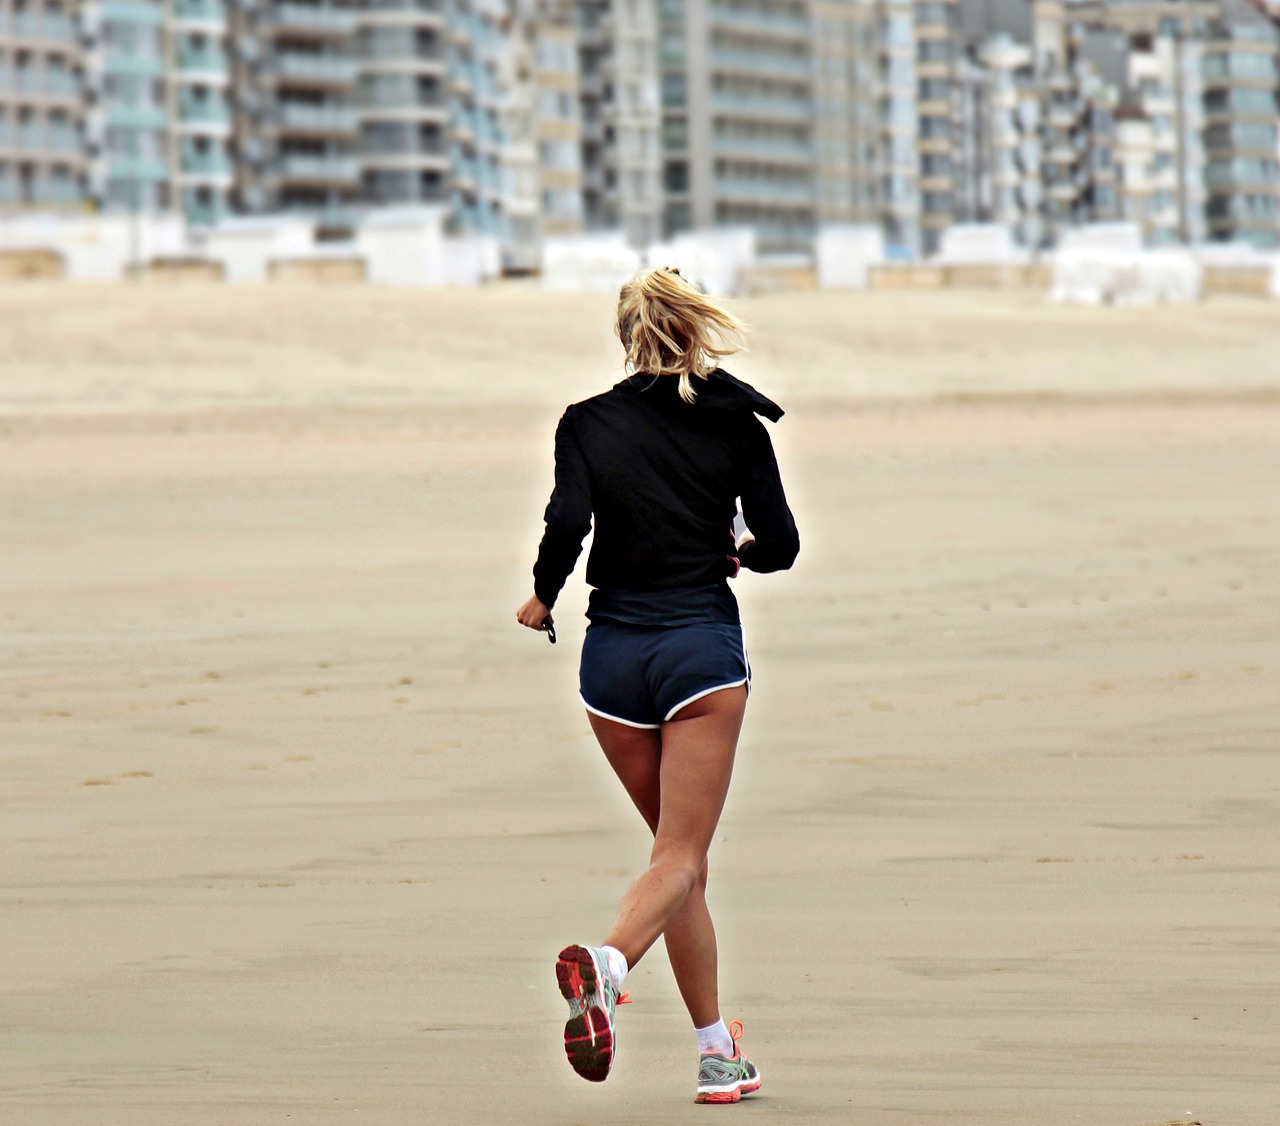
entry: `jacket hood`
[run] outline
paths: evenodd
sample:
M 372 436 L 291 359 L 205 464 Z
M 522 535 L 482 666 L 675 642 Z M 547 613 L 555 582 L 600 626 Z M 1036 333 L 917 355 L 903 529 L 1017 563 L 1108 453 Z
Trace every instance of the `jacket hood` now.
M 702 409 L 733 411 L 747 410 L 777 423 L 785 413 L 781 407 L 749 384 L 718 367 L 704 379 L 696 380 L 697 406 Z M 615 385 L 618 389 L 637 394 L 648 391 L 664 378 L 673 385 L 677 382 L 674 376 L 658 377 L 642 372 L 633 375 Z

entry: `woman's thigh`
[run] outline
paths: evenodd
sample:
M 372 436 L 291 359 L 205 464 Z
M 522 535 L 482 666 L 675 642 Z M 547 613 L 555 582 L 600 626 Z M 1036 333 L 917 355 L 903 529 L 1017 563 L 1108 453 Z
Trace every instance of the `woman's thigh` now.
M 747 700 L 746 685 L 716 691 L 689 704 L 661 727 L 661 750 L 659 758 L 659 813 L 654 852 L 667 848 L 677 849 L 690 859 L 705 858 L 727 795 L 737 743 Z
M 641 729 L 615 722 L 588 711 L 587 717 L 607 760 L 652 832 L 657 830 L 661 805 L 661 780 L 662 737 L 659 729 Z

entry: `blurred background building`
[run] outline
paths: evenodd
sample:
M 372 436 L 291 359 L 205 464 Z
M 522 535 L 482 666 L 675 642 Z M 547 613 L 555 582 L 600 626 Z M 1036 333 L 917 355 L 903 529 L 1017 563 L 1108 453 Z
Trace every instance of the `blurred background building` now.
M 881 228 L 891 254 L 906 258 L 934 253 L 953 224 L 1000 223 L 1027 249 L 1051 248 L 1073 226 L 1115 220 L 1137 222 L 1150 246 L 1217 241 L 1280 246 L 1280 6 L 1254 0 L 87 0 L 0 0 L 0 206 L 7 210 L 69 208 L 110 212 L 179 213 L 196 228 L 236 215 L 301 214 L 338 236 L 379 207 L 429 206 L 444 210 L 451 230 L 495 238 L 510 269 L 535 268 L 544 238 L 616 230 L 637 248 L 696 229 L 750 226 L 763 252 L 806 252 L 822 226 L 865 223 Z

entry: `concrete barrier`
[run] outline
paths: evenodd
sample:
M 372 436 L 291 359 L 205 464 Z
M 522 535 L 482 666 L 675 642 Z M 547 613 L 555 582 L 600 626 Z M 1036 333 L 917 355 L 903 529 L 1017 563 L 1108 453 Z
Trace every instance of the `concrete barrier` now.
M 367 279 L 366 265 L 362 258 L 346 256 L 316 257 L 273 259 L 268 263 L 268 277 L 271 282 L 329 285 L 361 283 Z
M 952 288 L 1003 290 L 1017 290 L 1037 288 L 1049 290 L 1051 282 L 1050 273 L 1047 268 L 1043 269 L 1027 264 L 988 263 L 943 264 L 945 285 Z
M 39 280 L 65 278 L 67 270 L 65 259 L 61 254 L 51 250 L 35 248 L 24 249 L 0 249 L 0 280 Z
M 934 290 L 944 288 L 947 284 L 947 276 L 945 267 L 924 264 L 902 263 L 893 263 L 870 267 L 868 278 L 870 289 L 877 291 L 910 290 Z
M 764 295 L 777 293 L 814 291 L 818 289 L 818 273 L 814 264 L 804 259 L 770 261 L 766 259 L 741 270 L 739 276 L 739 292 L 749 295 Z
M 1265 265 L 1206 265 L 1204 269 L 1204 285 L 1206 296 L 1245 296 L 1261 298 L 1272 298 L 1271 283 L 1272 269 Z
M 883 233 L 880 227 L 873 225 L 832 225 L 824 227 L 819 231 L 814 244 L 818 285 L 823 289 L 866 289 L 869 284 L 869 273 L 872 268 L 882 265 L 885 259 L 885 246 Z
M 182 258 L 163 258 L 153 259 L 143 268 L 142 275 L 146 280 L 168 284 L 188 284 L 219 283 L 225 280 L 225 270 L 221 262 L 199 257 L 184 257 Z
M 303 218 L 287 216 L 224 219 L 204 234 L 204 244 L 207 255 L 223 264 L 226 281 L 233 283 L 257 283 L 266 282 L 271 262 L 308 256 L 314 249 L 314 234 L 311 222 Z

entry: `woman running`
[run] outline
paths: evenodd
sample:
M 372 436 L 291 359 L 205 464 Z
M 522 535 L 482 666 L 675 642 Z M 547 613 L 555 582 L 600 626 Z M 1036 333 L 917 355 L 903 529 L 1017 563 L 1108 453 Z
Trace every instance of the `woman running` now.
M 705 897 L 708 851 L 726 796 L 751 680 L 736 601 L 726 581 L 742 567 L 766 573 L 791 567 L 800 546 L 768 434 L 757 414 L 776 422 L 784 414 L 776 404 L 715 365 L 740 347 L 744 326 L 670 268 L 645 271 L 621 289 L 616 325 L 632 374 L 608 391 L 567 408 L 555 435 L 555 482 L 534 572 L 534 594 L 516 613 L 520 624 L 535 630 L 552 630 L 551 610 L 595 521 L 586 577 L 591 587 L 580 670 L 581 699 L 605 756 L 655 837 L 649 867 L 625 892 L 612 927 L 599 946 L 568 945 L 559 955 L 555 973 L 570 1010 L 563 1038 L 569 1062 L 584 1079 L 602 1082 L 609 1073 L 615 1050 L 615 1010 L 627 972 L 662 935 L 677 983 L 696 1030 L 700 1056 L 696 1102 L 735 1102 L 760 1088 L 760 1071 L 737 1049 L 742 1025 L 725 1026 L 719 1007 L 716 938 Z M 734 540 L 737 497 L 750 534 Z

